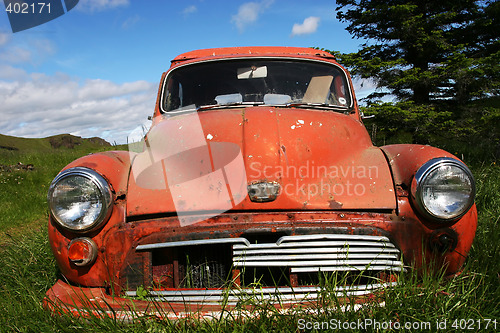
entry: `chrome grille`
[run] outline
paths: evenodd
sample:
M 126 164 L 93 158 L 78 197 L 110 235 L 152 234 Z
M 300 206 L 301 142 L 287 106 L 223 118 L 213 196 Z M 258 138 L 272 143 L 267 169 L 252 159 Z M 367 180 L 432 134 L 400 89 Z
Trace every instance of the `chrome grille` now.
M 247 297 L 259 300 L 279 300 L 293 302 L 316 299 L 322 290 L 320 286 L 325 277 L 333 280 L 325 282 L 335 294 L 345 296 L 356 296 L 368 294 L 375 290 L 394 285 L 394 282 L 387 282 L 385 273 L 396 273 L 404 270 L 400 257 L 400 252 L 386 236 L 338 234 L 283 236 L 276 241 L 270 240 L 259 243 L 251 243 L 246 237 L 209 239 L 142 244 L 136 247 L 137 251 L 151 252 L 152 276 L 149 281 L 158 281 L 156 271 L 170 279 L 164 284 L 153 284 L 154 288 L 149 289 L 148 299 L 170 302 L 223 302 L 236 303 Z M 220 277 L 228 277 L 231 281 L 217 280 L 215 284 L 210 281 L 213 274 L 217 273 L 214 265 L 222 265 Z M 137 297 L 137 293 L 133 290 L 137 287 L 129 283 L 126 296 Z M 200 262 L 194 260 L 195 254 L 199 254 Z M 188 254 L 190 258 L 189 262 L 182 257 Z M 255 289 L 255 280 L 262 288 Z M 188 276 L 191 284 L 184 283 Z M 197 284 L 196 276 L 202 280 Z M 336 272 L 345 272 L 338 276 Z M 261 237 L 254 237 L 258 242 Z
M 402 270 L 402 263 L 399 259 L 400 252 L 388 238 L 383 236 L 331 234 L 322 234 L 318 235 L 286 236 L 280 238 L 276 243 L 250 244 L 233 244 L 233 266 L 238 267 L 289 267 L 292 273 L 347 271 L 391 271 L 398 272 Z

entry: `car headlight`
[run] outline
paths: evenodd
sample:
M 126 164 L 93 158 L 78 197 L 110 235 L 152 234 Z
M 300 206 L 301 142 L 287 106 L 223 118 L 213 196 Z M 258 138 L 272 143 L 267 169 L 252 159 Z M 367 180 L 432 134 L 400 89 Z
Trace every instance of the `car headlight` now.
M 455 220 L 463 216 L 470 208 L 474 204 L 475 186 L 473 176 L 467 166 L 459 161 L 451 158 L 437 158 L 429 161 L 422 165 L 417 172 L 412 187 L 412 194 L 418 209 L 422 214 L 435 220 L 440 220 L 444 222 Z
M 50 211 L 55 220 L 63 227 L 70 230 L 80 232 L 87 231 L 94 229 L 101 225 L 109 216 L 112 206 L 112 194 L 108 183 L 100 174 L 91 169 L 80 167 L 75 167 L 61 172 L 51 183 L 48 194 L 48 200 Z

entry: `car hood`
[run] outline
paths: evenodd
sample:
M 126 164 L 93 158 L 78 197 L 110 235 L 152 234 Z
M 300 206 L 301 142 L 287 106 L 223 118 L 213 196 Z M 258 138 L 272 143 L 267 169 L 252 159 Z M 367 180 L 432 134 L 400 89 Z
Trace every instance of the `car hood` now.
M 155 120 L 144 144 L 143 152 L 134 154 L 127 195 L 127 215 L 132 216 L 166 213 L 189 214 L 208 212 L 215 214 L 230 210 L 317 210 L 332 209 L 353 210 L 396 209 L 396 199 L 391 173 L 384 155 L 380 149 L 373 146 L 365 128 L 359 121 L 348 115 L 331 111 L 293 108 L 259 107 L 221 109 L 165 116 Z

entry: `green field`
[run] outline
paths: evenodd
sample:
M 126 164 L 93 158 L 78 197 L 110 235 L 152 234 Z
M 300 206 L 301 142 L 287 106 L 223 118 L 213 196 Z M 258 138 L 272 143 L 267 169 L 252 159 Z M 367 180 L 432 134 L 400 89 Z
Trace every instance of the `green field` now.
M 489 161 L 465 160 L 471 167 L 476 179 L 478 192 L 476 200 L 479 213 L 479 224 L 476 238 L 464 271 L 461 275 L 450 280 L 444 280 L 437 274 L 418 279 L 410 273 L 401 277 L 401 284 L 385 293 L 371 305 L 350 311 L 339 311 L 337 306 L 338 299 L 326 292 L 323 306 L 316 309 L 296 310 L 284 314 L 273 311 L 266 303 L 259 306 L 256 317 L 245 320 L 237 320 L 217 318 L 200 322 L 190 321 L 167 322 L 144 317 L 128 324 L 118 322 L 112 319 L 84 319 L 62 316 L 54 316 L 43 309 L 41 302 L 47 289 L 53 285 L 59 275 L 48 244 L 46 229 L 47 217 L 46 192 L 51 180 L 63 166 L 78 157 L 92 152 L 111 148 L 98 141 L 80 140 L 57 137 L 51 143 L 50 139 L 22 139 L 0 136 L 0 332 L 168 332 L 172 331 L 207 332 L 222 331 L 227 332 L 310 331 L 335 330 L 349 324 L 361 322 L 364 331 L 373 332 L 393 331 L 384 324 L 391 322 L 399 327 L 401 332 L 419 332 L 432 331 L 449 332 L 453 331 L 486 332 L 500 331 L 500 228 L 500 167 L 494 159 Z M 359 326 L 350 326 L 346 331 L 358 331 Z M 404 330 L 404 324 L 411 326 Z

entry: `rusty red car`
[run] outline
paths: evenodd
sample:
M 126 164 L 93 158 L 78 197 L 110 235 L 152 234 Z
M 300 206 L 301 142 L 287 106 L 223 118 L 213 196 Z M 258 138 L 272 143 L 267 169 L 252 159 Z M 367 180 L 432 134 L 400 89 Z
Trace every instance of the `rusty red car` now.
M 330 287 L 342 297 L 362 297 L 397 283 L 398 274 L 408 270 L 423 271 L 432 264 L 449 276 L 459 273 L 475 236 L 477 217 L 474 201 L 475 187 L 473 176 L 465 164 L 450 153 L 430 146 L 410 144 L 374 146 L 364 125 L 349 74 L 330 53 L 310 48 L 278 47 L 235 47 L 192 51 L 177 56 L 161 78 L 151 128 L 131 135 L 128 151 L 101 152 L 80 158 L 66 166 L 54 179 L 48 192 L 49 216 L 48 229 L 50 244 L 62 277 L 47 293 L 46 302 L 51 308 L 62 307 L 71 313 L 90 308 L 125 315 L 133 311 L 161 310 L 173 317 L 195 312 L 204 314 L 237 307 L 248 295 L 286 307 L 316 300 L 324 281 L 344 281 Z

